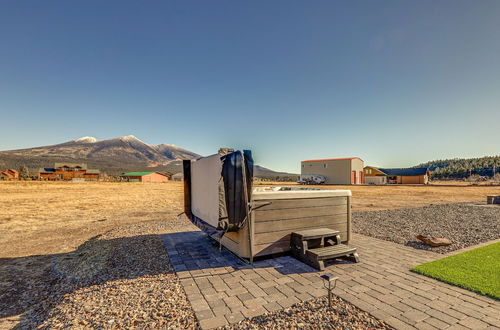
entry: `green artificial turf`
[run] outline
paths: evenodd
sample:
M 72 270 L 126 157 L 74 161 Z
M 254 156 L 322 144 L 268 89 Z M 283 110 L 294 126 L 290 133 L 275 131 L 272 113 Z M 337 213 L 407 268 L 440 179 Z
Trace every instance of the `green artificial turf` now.
M 412 268 L 412 271 L 482 294 L 498 299 L 500 299 L 500 243 L 495 243 L 490 245 L 424 264 Z

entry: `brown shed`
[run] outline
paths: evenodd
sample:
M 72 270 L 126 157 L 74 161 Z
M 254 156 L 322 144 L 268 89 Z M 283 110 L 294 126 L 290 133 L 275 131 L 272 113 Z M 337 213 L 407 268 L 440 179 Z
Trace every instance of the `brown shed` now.
M 426 168 L 378 168 L 370 166 L 366 166 L 364 169 L 364 172 L 367 183 L 382 184 L 388 183 L 391 184 L 427 184 L 429 180 L 429 170 Z
M 19 172 L 13 169 L 7 169 L 3 171 L 0 171 L 0 180 L 19 180 Z
M 121 177 L 124 181 L 131 182 L 167 182 L 168 180 L 168 176 L 162 173 L 158 172 L 129 172 L 131 173 L 126 173 L 121 175 Z

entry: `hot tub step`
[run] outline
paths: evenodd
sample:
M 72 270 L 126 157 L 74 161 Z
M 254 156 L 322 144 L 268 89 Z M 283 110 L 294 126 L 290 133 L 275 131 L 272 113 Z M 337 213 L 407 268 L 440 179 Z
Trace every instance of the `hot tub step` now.
M 300 239 L 305 240 L 320 238 L 327 236 L 331 236 L 338 235 L 339 231 L 334 230 L 327 228 L 319 228 L 317 229 L 313 229 L 305 230 L 294 232 L 292 234 L 300 237 Z
M 343 244 L 339 244 L 337 245 L 329 246 L 325 247 L 308 250 L 307 249 L 304 261 L 308 264 L 320 270 L 324 270 L 324 261 L 341 257 L 344 257 L 354 262 L 359 263 L 359 258 L 356 248 Z
M 312 229 L 299 231 L 291 233 L 290 246 L 292 253 L 304 254 L 308 250 L 315 248 L 319 248 L 331 245 L 340 244 L 341 240 L 339 231 L 326 228 L 318 228 L 316 229 Z
M 327 228 L 319 228 L 293 232 L 291 235 L 290 247 L 294 257 L 320 270 L 324 270 L 324 261 L 330 259 L 341 257 L 347 257 L 355 262 L 359 262 L 358 254 L 356 252 L 356 248 L 341 244 L 340 236 L 338 231 Z

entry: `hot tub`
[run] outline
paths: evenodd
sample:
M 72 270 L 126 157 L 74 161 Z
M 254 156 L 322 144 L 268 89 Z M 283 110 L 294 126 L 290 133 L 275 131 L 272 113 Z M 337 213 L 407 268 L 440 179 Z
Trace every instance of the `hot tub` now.
M 240 257 L 249 259 L 283 253 L 290 250 L 290 234 L 295 231 L 318 228 L 328 228 L 339 231 L 342 242 L 349 243 L 351 236 L 351 191 L 347 190 L 289 187 L 252 187 L 252 165 L 251 154 L 234 152 L 235 154 L 215 155 L 193 162 L 184 160 L 185 196 L 185 211 L 191 221 Z
M 236 232 L 230 232 L 223 236 L 222 243 L 229 249 L 240 256 L 246 258 L 256 257 L 281 253 L 289 251 L 290 247 L 290 233 L 295 231 L 318 228 L 328 228 L 340 231 L 342 241 L 348 243 L 351 236 L 351 222 L 350 208 L 351 190 L 343 190 L 285 187 L 259 187 L 253 189 L 252 196 L 250 222 L 240 230 Z

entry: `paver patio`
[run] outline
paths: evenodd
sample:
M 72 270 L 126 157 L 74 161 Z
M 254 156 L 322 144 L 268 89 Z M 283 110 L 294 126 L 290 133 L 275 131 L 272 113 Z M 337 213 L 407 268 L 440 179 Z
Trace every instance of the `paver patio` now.
M 358 248 L 361 262 L 357 264 L 339 261 L 329 266 L 324 272 L 320 272 L 288 256 L 258 261 L 250 265 L 241 260 L 224 248 L 220 249 L 217 243 L 198 230 L 166 234 L 163 238 L 172 264 L 178 275 L 202 328 L 208 329 L 238 322 L 243 319 L 289 307 L 295 303 L 327 295 L 320 274 L 333 273 L 340 277 L 333 293 L 398 329 L 475 329 L 500 328 L 500 302 L 451 285 L 410 272 L 409 268 L 444 256 L 353 233 L 353 245 Z

